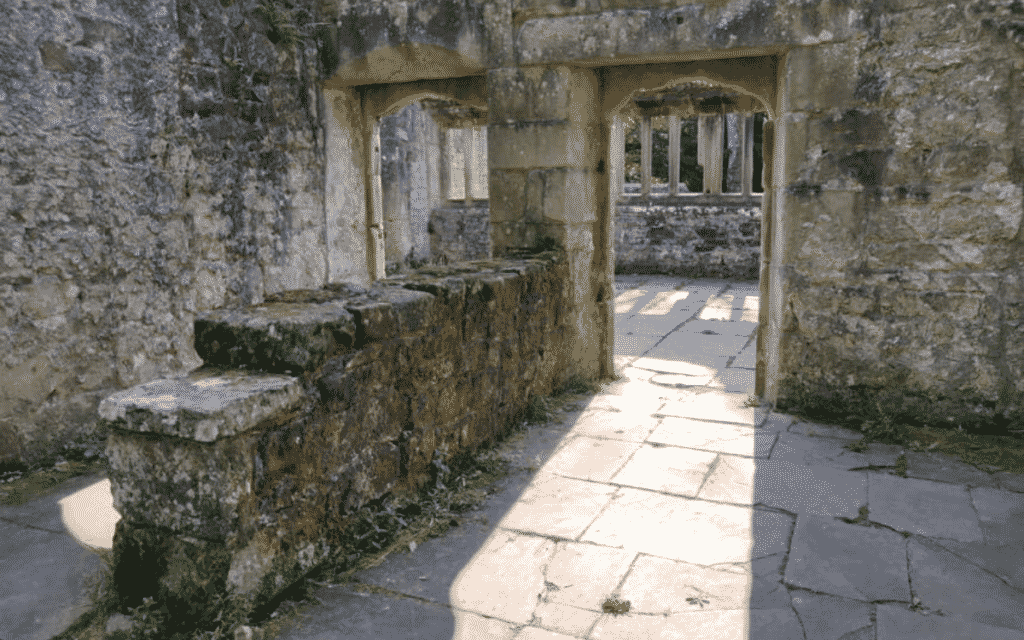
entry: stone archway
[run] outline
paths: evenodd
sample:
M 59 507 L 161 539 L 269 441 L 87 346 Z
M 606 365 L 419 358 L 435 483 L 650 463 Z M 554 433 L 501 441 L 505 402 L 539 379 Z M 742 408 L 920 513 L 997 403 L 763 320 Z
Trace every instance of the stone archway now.
M 764 132 L 764 154 L 760 273 L 760 298 L 755 391 L 766 402 L 776 401 L 779 364 L 779 346 L 782 311 L 781 286 L 778 275 L 783 236 L 784 215 L 773 196 L 773 158 L 784 154 L 784 141 L 774 134 L 773 122 L 778 118 L 783 102 L 777 69 L 780 62 L 775 56 L 711 61 L 606 67 L 601 72 L 604 91 L 601 111 L 610 142 L 606 159 L 610 171 L 617 171 L 624 161 L 618 154 L 616 141 L 622 134 L 622 117 L 625 112 L 638 111 L 634 97 L 647 95 L 649 103 L 641 110 L 648 114 L 665 115 L 684 113 L 694 115 L 730 108 L 743 112 L 764 111 L 767 115 Z M 608 205 L 602 213 L 601 228 L 602 247 L 614 274 L 614 230 L 616 194 L 612 192 L 619 184 L 618 176 L 613 173 L 609 182 Z M 612 322 L 605 328 L 609 342 L 614 341 L 614 326 Z
M 344 86 L 336 79 L 326 82 L 322 90 L 326 113 L 332 113 L 334 117 L 328 119 L 326 142 L 325 235 L 328 246 L 328 282 L 354 281 L 365 283 L 385 277 L 384 202 L 380 178 L 380 119 L 418 100 L 433 99 L 455 102 L 486 111 L 486 83 L 482 77 L 472 77 L 352 86 Z

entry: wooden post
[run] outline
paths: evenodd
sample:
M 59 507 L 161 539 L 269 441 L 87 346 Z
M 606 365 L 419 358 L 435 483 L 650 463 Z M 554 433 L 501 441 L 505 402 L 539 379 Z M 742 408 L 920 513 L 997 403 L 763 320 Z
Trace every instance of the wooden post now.
M 652 168 L 652 124 L 650 115 L 643 115 L 641 121 L 641 195 L 645 197 L 649 196 L 651 188 Z
M 668 115 L 669 155 L 668 161 L 669 173 L 669 193 L 672 197 L 678 195 L 679 191 L 680 151 L 681 121 L 678 115 Z

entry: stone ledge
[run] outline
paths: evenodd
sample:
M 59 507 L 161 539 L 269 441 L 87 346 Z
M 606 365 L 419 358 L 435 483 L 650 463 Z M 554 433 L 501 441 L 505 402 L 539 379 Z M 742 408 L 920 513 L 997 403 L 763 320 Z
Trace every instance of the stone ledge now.
M 183 377 L 158 380 L 113 394 L 100 403 L 99 415 L 117 428 L 179 437 L 201 442 L 208 442 L 242 433 L 282 413 L 292 414 L 305 408 L 309 401 L 299 379 L 291 376 L 253 374 L 236 371 L 220 372 L 199 369 Z

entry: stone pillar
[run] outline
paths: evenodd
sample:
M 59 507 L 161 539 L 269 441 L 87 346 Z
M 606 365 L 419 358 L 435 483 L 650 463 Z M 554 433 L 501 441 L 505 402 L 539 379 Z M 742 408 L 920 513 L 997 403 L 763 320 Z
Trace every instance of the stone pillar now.
M 643 115 L 641 119 L 641 129 L 640 133 L 641 151 L 641 194 L 644 198 L 650 195 L 652 178 L 652 118 L 648 115 Z
M 378 118 L 370 117 L 365 126 L 368 154 L 365 166 L 367 207 L 367 254 L 370 279 L 377 280 L 385 277 L 384 224 L 382 186 L 380 172 L 381 161 L 380 122 Z
M 466 208 L 472 205 L 472 177 L 474 162 L 474 147 L 475 127 L 467 127 L 460 130 L 462 138 L 463 171 L 464 187 L 464 201 Z
M 451 152 L 451 129 L 444 128 L 439 135 L 440 149 L 440 155 L 438 167 L 439 171 L 438 175 L 441 206 L 445 206 L 451 200 L 452 176 L 454 161 Z
M 703 192 L 713 194 L 722 194 L 722 180 L 723 162 L 722 153 L 723 147 L 724 119 L 722 114 L 714 114 L 712 115 L 701 115 L 698 124 L 698 160 L 704 169 Z
M 741 189 L 742 195 L 749 196 L 752 191 L 753 165 L 754 141 L 754 127 L 753 116 L 750 114 L 743 114 L 739 121 L 738 133 L 740 140 L 740 146 L 742 162 Z
M 607 137 L 598 114 L 600 84 L 594 71 L 564 67 L 499 68 L 488 72 L 488 137 L 491 222 L 494 256 L 499 256 L 511 249 L 535 246 L 541 239 L 550 239 L 565 252 L 570 274 L 571 304 L 564 317 L 566 351 L 552 356 L 565 377 L 576 373 L 591 378 L 610 374 L 610 357 L 605 365 L 608 317 L 598 307 L 612 298 L 612 286 L 607 274 L 607 255 L 603 249 L 595 253 L 595 229 L 604 242 L 603 220 L 596 226 L 598 210 L 607 216 Z
M 325 193 L 325 219 L 328 248 L 328 283 L 355 281 L 365 286 L 370 283 L 366 205 L 367 201 L 365 186 L 366 142 L 363 130 L 365 123 L 359 93 L 352 89 L 324 90 L 324 113 L 328 115 L 325 122 L 326 142 Z
M 674 196 L 679 194 L 680 152 L 681 122 L 678 115 L 668 115 L 669 156 L 668 160 L 669 174 L 669 195 Z
M 611 120 L 610 127 L 610 137 L 609 160 L 608 164 L 611 186 L 610 197 L 615 200 L 619 199 L 622 195 L 624 190 L 625 168 L 625 128 L 623 118 L 616 114 Z

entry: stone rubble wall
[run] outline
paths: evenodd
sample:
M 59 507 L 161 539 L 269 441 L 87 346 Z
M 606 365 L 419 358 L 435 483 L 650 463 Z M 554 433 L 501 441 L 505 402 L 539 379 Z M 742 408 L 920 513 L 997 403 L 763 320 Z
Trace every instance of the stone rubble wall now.
M 615 273 L 659 273 L 698 277 L 730 278 L 757 281 L 760 267 L 761 221 L 760 198 L 749 199 L 744 203 L 728 203 L 714 204 L 714 198 L 705 198 L 709 202 L 697 204 L 694 197 L 641 199 L 626 197 L 619 200 L 615 224 Z
M 196 368 L 200 361 L 191 343 L 194 314 L 216 307 L 260 302 L 266 292 L 325 285 L 322 122 L 314 86 L 318 59 L 315 45 L 290 47 L 255 9 L 255 3 L 194 0 L 105 0 L 62 3 L 15 0 L 0 2 L 0 20 L 9 36 L 0 42 L 0 229 L 0 463 L 16 460 L 32 462 L 95 430 L 98 401 L 113 391 Z M 294 23 L 313 22 L 312 13 L 299 7 L 291 16 Z
M 431 260 L 450 263 L 459 261 L 488 259 L 492 257 L 491 229 L 489 205 L 477 201 L 468 208 L 455 203 L 450 206 L 438 208 L 431 211 L 428 229 L 430 237 Z
M 398 280 L 380 281 L 369 289 L 348 285 L 270 295 L 262 305 L 211 311 L 196 318 L 196 347 L 206 364 L 184 377 L 155 381 L 114 394 L 102 402 L 100 412 L 110 431 L 107 450 L 115 508 L 123 515 L 115 539 L 115 578 L 122 593 L 154 596 L 174 610 L 184 610 L 221 588 L 251 604 L 267 601 L 305 573 L 339 543 L 353 510 L 390 492 L 414 491 L 430 480 L 431 463 L 500 439 L 534 395 L 546 395 L 562 383 L 570 348 L 565 339 L 568 306 L 567 265 L 557 252 L 519 260 L 483 261 L 418 270 Z

